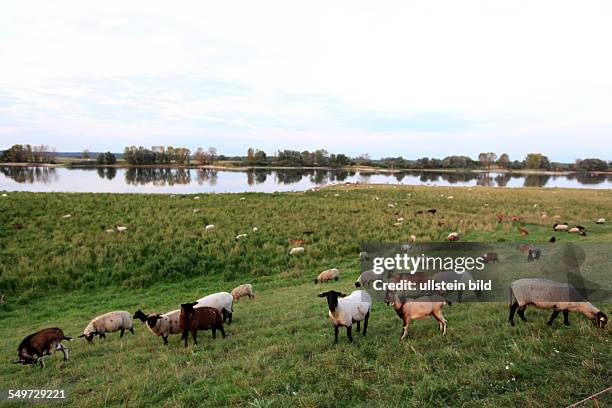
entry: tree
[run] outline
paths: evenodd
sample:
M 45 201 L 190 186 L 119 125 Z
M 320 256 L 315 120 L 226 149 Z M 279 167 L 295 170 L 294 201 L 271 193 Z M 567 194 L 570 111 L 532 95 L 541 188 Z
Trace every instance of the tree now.
M 255 163 L 259 165 L 263 165 L 267 164 L 267 156 L 265 152 L 261 150 L 257 149 L 254 155 L 253 159 Z
M 85 159 L 89 159 L 90 157 L 90 153 L 88 149 L 84 149 L 81 155 L 81 158 Z
M 247 162 L 249 163 L 253 163 L 254 159 L 254 149 L 250 147 L 249 147 L 247 151 Z
M 96 157 L 96 163 L 102 165 L 112 165 L 116 163 L 116 156 L 109 151 L 105 153 L 99 153 Z
M 530 169 L 550 169 L 550 164 L 549 159 L 545 156 L 539 153 L 528 153 L 525 159 L 526 167 Z
M 479 154 L 478 158 L 482 165 L 487 167 L 488 169 L 494 161 L 497 159 L 497 155 L 493 152 L 484 152 Z
M 501 168 L 506 169 L 509 167 L 510 161 L 509 155 L 506 153 L 502 153 L 499 157 L 497 161 L 497 165 Z
M 599 171 L 604 172 L 608 171 L 609 166 L 607 162 L 603 160 L 595 158 L 588 158 L 583 160 L 577 159 L 576 162 L 576 170 L 584 172 Z

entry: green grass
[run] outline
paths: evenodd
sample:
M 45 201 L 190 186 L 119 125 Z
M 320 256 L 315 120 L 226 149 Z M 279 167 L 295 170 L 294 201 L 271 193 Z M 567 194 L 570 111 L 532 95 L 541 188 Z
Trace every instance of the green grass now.
M 612 242 L 612 227 L 594 225 L 595 218 L 608 217 L 612 202 L 612 192 L 588 190 L 394 187 L 341 187 L 313 192 L 278 194 L 229 194 L 190 196 L 10 193 L 0 199 L 0 289 L 8 298 L 0 307 L 0 356 L 0 388 L 66 388 L 70 396 L 67 405 L 80 407 L 109 405 L 162 406 L 336 406 L 340 405 L 542 407 L 565 406 L 612 385 L 610 334 L 596 331 L 583 316 L 571 315 L 571 327 L 545 325 L 549 312 L 527 309 L 528 323 L 507 326 L 507 303 L 456 304 L 443 310 L 450 326 L 446 337 L 440 336 L 432 319 L 412 323 L 409 339 L 399 342 L 401 324 L 391 307 L 375 303 L 367 338 L 356 336 L 353 345 L 347 342 L 344 331 L 338 345 L 332 345 L 333 331 L 324 300 L 315 296 L 321 289 L 311 283 L 320 270 L 337 266 L 341 271 L 341 281 L 323 287 L 351 291 L 359 269 L 358 254 L 361 242 L 400 242 L 414 234 L 421 240 L 440 241 L 452 230 L 468 241 L 539 242 L 550 238 L 553 219 L 541 219 L 541 212 L 562 216 L 563 221 L 585 225 L 590 229 L 587 238 L 556 233 L 563 240 L 586 242 Z M 239 301 L 226 340 L 212 340 L 210 332 L 200 332 L 198 345 L 184 348 L 175 335 L 166 347 L 139 322 L 135 322 L 136 334 L 119 339 L 116 333 L 89 346 L 82 338 L 69 343 L 71 360 L 63 363 L 60 353 L 48 359 L 46 369 L 9 364 L 16 359 L 16 347 L 23 337 L 43 327 L 58 326 L 75 338 L 95 314 L 118 309 L 162 312 L 177 308 L 180 303 L 245 282 L 254 283 L 257 299 Z M 306 238 L 309 242 L 305 256 L 288 258 L 289 238 Z M 521 216 L 520 223 L 496 223 L 496 213 Z M 436 207 L 439 216 L 413 216 L 416 210 Z M 104 230 L 115 225 L 127 225 L 127 232 L 107 234 Z M 204 225 L 212 223 L 218 227 L 214 233 L 204 233 Z M 400 228 L 391 226 L 399 215 L 406 219 Z M 519 236 L 517 225 L 526 227 L 530 236 Z M 235 242 L 235 234 L 249 232 L 247 239 Z M 601 407 L 612 401 L 609 395 L 600 399 Z M 301 234 L 308 229 L 315 232 L 310 237 Z

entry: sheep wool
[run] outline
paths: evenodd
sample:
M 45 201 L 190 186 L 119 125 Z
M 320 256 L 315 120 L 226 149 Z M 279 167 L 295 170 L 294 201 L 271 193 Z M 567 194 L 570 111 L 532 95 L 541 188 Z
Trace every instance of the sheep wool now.
M 231 295 L 236 302 L 240 297 L 248 296 L 250 299 L 255 297 L 254 296 L 253 289 L 251 284 L 243 284 L 238 286 L 231 291 Z
M 125 311 L 114 311 L 96 317 L 90 321 L 84 330 L 82 337 L 91 338 L 96 334 L 103 338 L 106 333 L 110 333 L 118 331 L 122 332 L 126 330 L 133 332 L 132 320 L 129 312 Z
M 315 280 L 315 284 L 325 282 L 333 280 L 332 279 L 337 281 L 339 277 L 340 273 L 338 269 L 334 268 L 333 268 L 321 272 Z

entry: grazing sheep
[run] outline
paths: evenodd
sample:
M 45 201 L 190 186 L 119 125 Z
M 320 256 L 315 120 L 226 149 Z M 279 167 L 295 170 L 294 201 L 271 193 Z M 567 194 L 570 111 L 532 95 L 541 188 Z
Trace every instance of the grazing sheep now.
M 306 240 L 302 239 L 289 239 L 289 243 L 290 245 L 303 246 L 307 244 L 308 243 Z
M 188 333 L 191 332 L 194 343 L 197 345 L 197 330 L 212 330 L 213 339 L 216 339 L 216 331 L 220 330 L 223 338 L 225 338 L 225 334 L 223 326 L 223 321 L 221 313 L 215 307 L 194 307 L 199 303 L 197 302 L 182 304 L 179 319 L 179 324 L 184 342 L 186 348 L 188 344 Z
M 194 199 L 194 200 L 198 200 L 201 198 L 199 196 L 195 196 Z
M 194 208 L 193 211 L 193 213 L 199 213 L 201 210 L 197 208 Z
M 395 227 L 401 227 L 402 223 L 401 222 L 397 222 L 392 225 Z
M 431 279 L 435 282 L 439 282 L 452 283 L 457 282 L 464 283 L 467 288 L 470 282 L 476 281 L 475 280 L 470 273 L 466 271 L 462 273 L 458 273 L 452 270 L 450 271 L 445 271 L 439 272 L 434 274 Z M 459 303 L 462 302 L 463 290 L 457 290 L 457 299 Z M 481 295 L 481 290 L 473 290 L 477 298 L 480 299 Z
M 4 194 L 3 192 L 2 197 L 7 197 L 8 196 L 5 192 Z
M 168 344 L 168 335 L 181 333 L 179 323 L 180 309 L 175 310 L 162 314 L 146 314 L 139 309 L 138 308 L 133 317 L 134 319 L 138 319 L 147 325 L 148 329 L 154 334 L 162 337 L 165 346 Z
M 388 208 L 395 208 L 396 205 L 392 203 L 390 203 L 386 206 L 388 206 Z
M 248 234 L 244 233 L 243 234 L 239 234 L 235 237 L 235 241 L 237 241 L 248 236 Z
M 328 308 L 328 315 L 334 326 L 335 334 L 334 339 L 334 343 L 338 343 L 338 333 L 340 325 L 347 328 L 347 336 L 350 342 L 353 342 L 352 331 L 352 324 L 357 322 L 357 332 L 360 332 L 360 321 L 364 320 L 363 336 L 366 335 L 370 313 L 372 302 L 370 295 L 366 292 L 362 290 L 355 290 L 348 296 L 340 292 L 334 291 L 330 291 L 321 293 L 317 296 L 327 298 Z
M 561 216 L 557 214 L 558 215 L 554 215 L 552 218 L 555 220 L 560 220 L 562 217 Z
M 604 224 L 606 222 L 605 218 L 599 218 L 596 220 L 596 224 Z
M 381 279 L 381 275 L 379 274 L 374 273 L 373 270 L 369 270 L 362 272 L 356 280 L 355 283 L 355 287 L 370 287 L 375 280 Z
M 483 259 L 484 263 L 491 263 L 489 262 L 498 263 L 499 261 L 498 254 L 495 252 L 488 252 L 483 255 Z
M 496 219 L 497 217 L 497 222 L 500 223 L 504 222 L 503 221 L 503 217 L 504 218 L 503 214 L 497 214 Z
M 410 237 L 410 241 L 413 243 L 415 243 L 417 240 L 416 236 L 413 234 L 411 234 Z
M 333 279 L 333 280 L 337 281 L 340 273 L 338 269 L 334 268 L 333 268 L 321 272 L 315 280 L 314 282 L 315 284 L 329 281 Z
M 208 232 L 213 230 L 214 228 L 215 230 L 215 225 L 211 224 L 205 226 L 205 232 Z
M 528 255 L 527 262 L 538 261 L 542 253 L 542 251 L 540 248 L 536 247 L 531 247 L 528 251 Z
M 580 228 L 580 226 L 575 226 L 577 227 L 573 227 L 567 230 L 568 233 L 577 234 L 584 236 L 586 236 L 586 230 L 584 227 Z
M 561 224 L 555 223 L 553 226 L 553 230 L 556 231 L 567 231 L 569 228 L 568 224 L 566 223 Z
M 401 252 L 408 253 L 412 248 L 410 244 L 406 243 L 402 244 L 401 243 L 400 250 Z
M 91 342 L 96 334 L 101 338 L 106 338 L 105 334 L 120 331 L 120 337 L 123 337 L 125 330 L 129 330 L 133 335 L 134 332 L 130 315 L 128 311 L 114 311 L 96 317 L 91 320 L 79 337 L 84 337 L 89 342 Z
M 412 282 L 417 286 L 422 283 L 426 283 L 429 279 L 428 275 L 423 272 L 417 272 L 413 273 L 398 273 L 391 276 L 391 280 L 393 283 Z
M 562 310 L 564 317 L 564 324 L 569 326 L 569 312 L 578 312 L 582 313 L 590 319 L 596 327 L 604 329 L 608 321 L 608 316 L 589 302 L 570 284 L 543 279 L 520 279 L 512 282 L 510 289 L 510 306 L 509 323 L 514 327 L 514 314 L 517 312 L 522 321 L 527 321 L 524 312 L 528 304 L 538 308 L 545 309 L 553 309 L 553 313 L 546 324 L 551 325 Z
M 252 286 L 251 284 L 243 284 L 238 286 L 231 291 L 231 294 L 234 300 L 234 301 L 238 301 L 240 297 L 248 296 L 250 300 L 251 299 L 255 297 Z
M 119 232 L 123 232 L 127 230 L 127 227 L 123 226 L 116 226 L 116 230 Z
M 258 227 L 253 227 L 252 229 L 253 233 L 259 232 L 257 231 L 259 230 Z
M 457 241 L 459 240 L 459 234 L 456 232 L 452 232 L 450 233 L 449 233 L 446 239 L 447 240 L 450 242 Z
M 55 350 L 61 350 L 64 356 L 64 360 L 69 360 L 69 349 L 60 342 L 64 340 L 72 341 L 72 338 L 65 336 L 64 332 L 58 328 L 48 328 L 39 331 L 24 338 L 17 348 L 18 356 L 19 360 L 14 363 L 17 364 L 31 365 L 39 363 L 44 369 L 44 359 L 50 355 Z
M 369 259 L 369 254 L 367 252 L 363 251 L 359 253 L 359 258 L 361 262 L 366 261 Z
M 518 227 L 519 233 L 524 236 L 529 235 L 529 234 L 528 230 L 522 227 Z
M 517 222 L 521 219 L 518 216 L 514 215 L 512 216 L 511 217 L 511 222 Z
M 197 308 L 206 306 L 207 307 L 212 307 L 218 310 L 222 314 L 224 324 L 227 320 L 228 325 L 231 325 L 232 318 L 233 312 L 233 302 L 234 298 L 230 293 L 226 292 L 216 292 L 218 293 L 211 294 L 197 300 Z
M 401 341 L 408 336 L 408 328 L 410 321 L 423 319 L 429 316 L 431 316 L 438 321 L 439 328 L 443 336 L 446 334 L 447 322 L 442 313 L 442 308 L 446 302 L 441 296 L 425 296 L 414 299 L 410 298 L 404 299 L 401 302 L 395 293 L 395 300 L 391 303 L 397 314 L 403 322 L 402 331 L 400 338 Z
M 108 233 L 114 233 L 114 229 L 106 229 L 105 232 Z
M 295 247 L 290 250 L 289 255 L 292 255 L 303 254 L 305 251 L 304 247 Z

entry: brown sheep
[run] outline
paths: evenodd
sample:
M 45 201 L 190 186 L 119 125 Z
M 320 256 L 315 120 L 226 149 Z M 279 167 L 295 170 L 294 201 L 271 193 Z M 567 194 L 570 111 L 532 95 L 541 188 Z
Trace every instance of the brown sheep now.
M 216 331 L 220 330 L 223 338 L 225 338 L 225 334 L 223 326 L 223 319 L 221 313 L 216 308 L 208 307 L 203 307 L 193 308 L 198 303 L 196 302 L 181 304 L 181 310 L 179 320 L 179 326 L 182 332 L 182 337 L 186 348 L 188 344 L 188 333 L 191 331 L 194 343 L 197 345 L 197 330 L 212 330 L 213 339 L 216 339 Z
M 490 263 L 488 262 L 498 263 L 499 261 L 498 254 L 495 252 L 488 252 L 484 254 L 483 259 L 484 263 Z
M 48 356 L 55 350 L 61 350 L 64 355 L 64 361 L 69 359 L 68 349 L 60 343 L 64 340 L 72 341 L 72 338 L 65 336 L 64 332 L 58 328 L 48 328 L 39 331 L 26 337 L 20 344 L 17 350 L 19 359 L 15 364 L 22 364 L 26 365 L 40 363 L 42 369 L 44 366 L 44 359 Z

